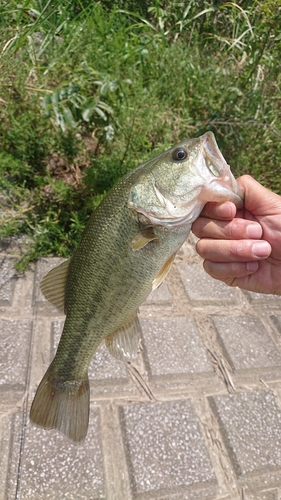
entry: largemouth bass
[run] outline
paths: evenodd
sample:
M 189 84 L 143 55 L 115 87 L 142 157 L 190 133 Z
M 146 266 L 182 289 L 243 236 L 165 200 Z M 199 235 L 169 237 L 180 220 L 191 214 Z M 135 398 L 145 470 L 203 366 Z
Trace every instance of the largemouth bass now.
M 41 289 L 46 298 L 66 315 L 63 331 L 55 357 L 39 385 L 31 408 L 30 417 L 32 422 L 47 429 L 56 428 L 74 442 L 83 440 L 87 433 L 89 414 L 89 390 L 88 367 L 92 357 L 103 339 L 112 355 L 122 360 L 129 360 L 138 347 L 140 328 L 137 312 L 139 306 L 153 289 L 159 286 L 169 272 L 175 255 L 186 239 L 194 221 L 199 215 L 206 202 L 231 200 L 238 206 L 242 206 L 242 196 L 230 169 L 219 150 L 212 132 L 208 132 L 198 138 L 186 140 L 131 171 L 116 183 L 89 219 L 80 243 L 70 259 L 52 270 L 42 280 Z

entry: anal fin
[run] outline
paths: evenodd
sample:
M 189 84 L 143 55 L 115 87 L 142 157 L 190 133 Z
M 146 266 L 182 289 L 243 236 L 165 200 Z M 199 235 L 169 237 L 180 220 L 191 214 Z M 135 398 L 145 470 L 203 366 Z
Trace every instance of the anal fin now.
M 114 331 L 105 338 L 105 344 L 111 355 L 120 360 L 125 361 L 129 361 L 136 355 L 139 343 L 141 328 L 137 315 L 135 315 L 126 322 L 118 329 Z

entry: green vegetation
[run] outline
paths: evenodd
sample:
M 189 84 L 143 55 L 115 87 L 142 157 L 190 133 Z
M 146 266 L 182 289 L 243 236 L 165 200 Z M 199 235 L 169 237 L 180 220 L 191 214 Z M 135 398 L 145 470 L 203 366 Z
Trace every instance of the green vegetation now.
M 135 0 L 93 2 L 89 0 L 24 0 L 20 3 L 4 0 L 0 6 L 1 79 L 0 84 L 0 237 L 24 234 L 29 238 L 27 253 L 19 260 L 19 267 L 24 268 L 29 261 L 41 255 L 54 254 L 68 256 L 78 242 L 89 215 L 115 181 L 130 169 L 168 148 L 185 137 L 195 137 L 210 129 L 214 132 L 220 147 L 236 176 L 247 173 L 281 194 L 281 82 L 280 65 L 281 43 L 281 0 L 248 0 L 232 2 L 191 0 L 182 2 Z

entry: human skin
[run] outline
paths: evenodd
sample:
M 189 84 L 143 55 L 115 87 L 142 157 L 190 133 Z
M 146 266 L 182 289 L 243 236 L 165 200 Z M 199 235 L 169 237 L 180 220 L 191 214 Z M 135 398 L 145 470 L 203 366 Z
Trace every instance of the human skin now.
M 242 289 L 260 293 L 268 293 L 281 295 L 281 197 L 265 188 L 250 176 L 244 175 L 237 179 L 239 186 L 244 194 L 244 209 L 236 211 L 236 207 L 232 202 L 216 203 L 208 203 L 204 208 L 199 218 L 193 223 L 192 230 L 199 239 L 195 249 L 204 260 L 203 264 L 206 272 L 214 278 L 222 281 L 232 287 L 236 286 Z

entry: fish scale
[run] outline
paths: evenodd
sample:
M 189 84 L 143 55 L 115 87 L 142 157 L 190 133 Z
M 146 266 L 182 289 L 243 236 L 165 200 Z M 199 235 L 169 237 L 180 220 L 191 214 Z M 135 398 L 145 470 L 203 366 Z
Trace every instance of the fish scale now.
M 209 132 L 200 137 L 183 142 L 133 170 L 115 184 L 89 219 L 80 243 L 70 260 L 51 270 L 41 283 L 41 289 L 47 299 L 59 309 L 66 312 L 66 318 L 60 342 L 55 357 L 39 385 L 31 408 L 30 417 L 34 423 L 45 428 L 56 428 L 73 441 L 83 441 L 87 432 L 89 413 L 89 394 L 88 367 L 94 353 L 104 338 L 109 351 L 116 357 L 126 361 L 134 354 L 138 346 L 140 327 L 137 315 L 137 309 L 151 291 L 161 283 L 169 271 L 175 255 L 187 237 L 192 223 L 199 215 L 206 201 L 231 201 L 241 206 L 241 196 L 237 184 L 217 146 L 213 134 Z

